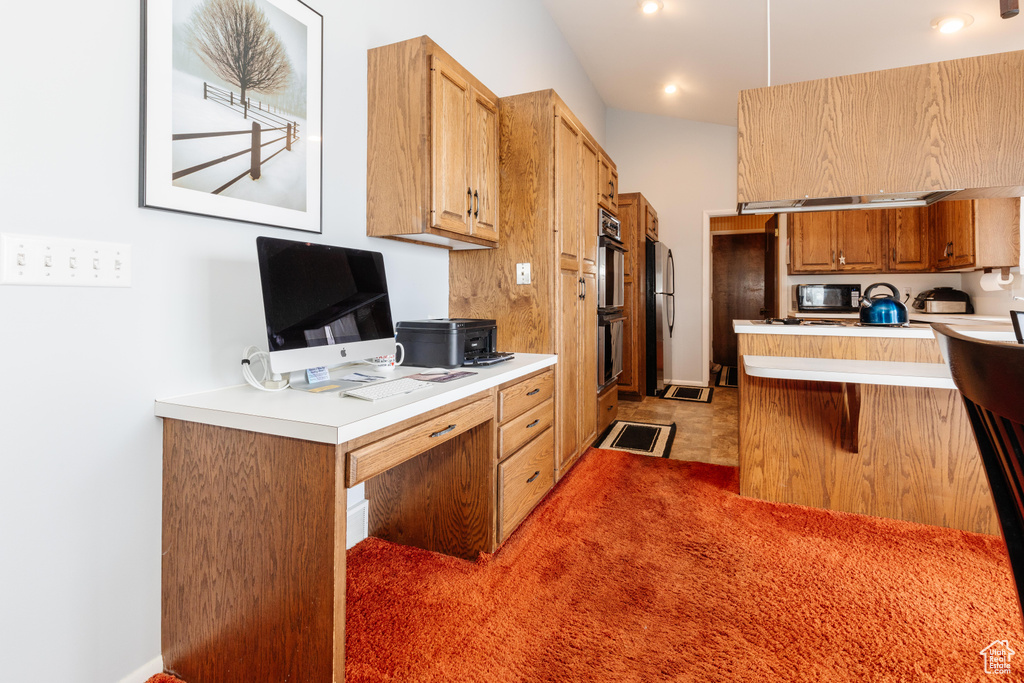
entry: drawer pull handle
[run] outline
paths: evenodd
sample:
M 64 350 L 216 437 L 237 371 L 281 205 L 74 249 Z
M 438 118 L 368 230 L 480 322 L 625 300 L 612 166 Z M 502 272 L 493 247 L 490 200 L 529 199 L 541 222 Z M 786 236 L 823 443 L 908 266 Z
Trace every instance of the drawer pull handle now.
M 539 419 L 535 419 L 533 422 L 529 423 L 526 427 L 528 429 L 533 427 L 539 424 Z
M 526 394 L 527 396 L 531 396 L 536 394 L 539 393 L 540 389 L 541 388 L 537 388 L 531 391 Z
M 536 471 L 533 476 L 528 479 L 526 483 L 532 483 L 539 476 L 540 472 Z
M 429 437 L 434 438 L 440 436 L 449 432 L 455 429 L 457 425 L 453 424 L 447 427 L 447 428 L 437 432 L 432 433 Z

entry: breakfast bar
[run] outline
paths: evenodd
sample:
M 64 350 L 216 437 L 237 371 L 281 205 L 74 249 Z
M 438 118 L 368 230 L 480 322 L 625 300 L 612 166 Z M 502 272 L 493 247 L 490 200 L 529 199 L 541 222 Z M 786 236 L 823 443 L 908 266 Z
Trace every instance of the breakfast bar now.
M 760 499 L 884 517 L 997 535 L 999 528 L 971 426 L 930 326 L 919 322 L 905 327 L 862 327 L 852 320 L 827 324 L 773 325 L 760 321 L 735 321 L 740 357 L 739 465 L 741 494 Z

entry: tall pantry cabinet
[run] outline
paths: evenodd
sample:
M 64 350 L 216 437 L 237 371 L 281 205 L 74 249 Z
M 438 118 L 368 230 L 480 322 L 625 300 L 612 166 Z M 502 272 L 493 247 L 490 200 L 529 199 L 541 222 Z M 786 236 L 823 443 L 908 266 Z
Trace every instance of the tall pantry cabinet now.
M 499 103 L 500 163 L 499 211 L 502 222 L 501 242 L 497 249 L 478 251 L 453 251 L 450 255 L 450 317 L 493 318 L 498 322 L 498 350 L 529 353 L 557 353 L 556 378 L 556 479 L 561 478 L 597 436 L 597 276 L 599 164 L 604 152 L 554 91 L 548 90 L 502 98 Z M 517 264 L 530 264 L 529 282 L 517 285 Z

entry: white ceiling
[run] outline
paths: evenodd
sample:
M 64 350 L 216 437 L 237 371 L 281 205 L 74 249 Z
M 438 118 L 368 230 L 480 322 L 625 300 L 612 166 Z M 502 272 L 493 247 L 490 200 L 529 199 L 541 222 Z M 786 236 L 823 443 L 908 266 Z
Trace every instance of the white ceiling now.
M 1024 14 L 1004 21 L 999 15 L 1000 0 L 663 0 L 665 9 L 654 15 L 642 15 L 635 0 L 542 0 L 608 107 L 735 126 L 738 90 L 769 85 L 769 9 L 771 50 L 770 81 L 772 85 L 1000 52 L 1024 49 Z M 945 14 L 972 14 L 975 23 L 955 34 L 942 34 L 930 26 L 932 20 Z M 671 81 L 680 87 L 676 95 L 665 95 L 662 87 Z

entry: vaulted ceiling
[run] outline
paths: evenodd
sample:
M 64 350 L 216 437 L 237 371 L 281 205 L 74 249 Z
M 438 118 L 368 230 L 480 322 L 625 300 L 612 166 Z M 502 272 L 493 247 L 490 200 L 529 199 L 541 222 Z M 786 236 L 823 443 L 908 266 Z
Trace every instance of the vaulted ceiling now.
M 735 126 L 738 90 L 1007 51 L 1024 49 L 1024 14 L 1011 19 L 1000 19 L 1000 0 L 663 0 L 663 10 L 650 16 L 641 13 L 637 0 L 542 0 L 608 107 Z M 943 34 L 931 27 L 932 20 L 950 14 L 970 14 L 974 23 L 957 33 Z M 662 90 L 667 83 L 677 84 L 679 91 L 671 96 Z

